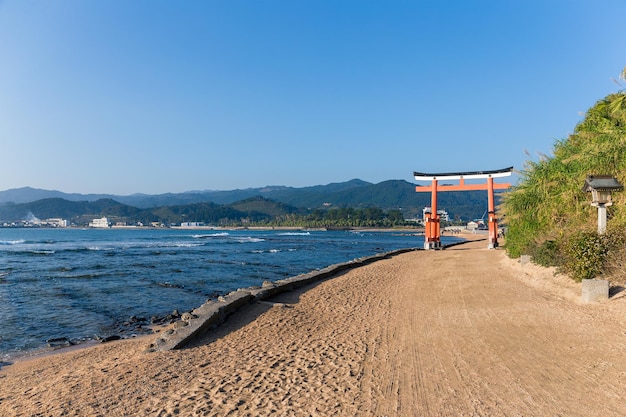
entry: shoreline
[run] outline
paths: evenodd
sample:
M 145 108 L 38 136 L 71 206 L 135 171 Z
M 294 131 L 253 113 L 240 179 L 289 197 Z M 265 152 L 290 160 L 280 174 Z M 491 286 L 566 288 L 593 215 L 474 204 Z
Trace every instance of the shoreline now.
M 34 229 L 65 230 L 69 229 L 78 230 L 166 230 L 170 229 L 181 230 L 230 230 L 234 231 L 245 230 L 258 230 L 262 231 L 277 230 L 285 230 L 290 231 L 294 230 L 303 231 L 340 231 L 344 230 L 348 231 L 355 230 L 382 231 L 412 231 L 410 230 L 424 231 L 423 227 L 402 226 L 397 228 L 381 227 L 317 227 L 295 226 L 194 226 L 169 226 L 165 227 L 147 226 L 122 226 L 114 225 L 107 227 L 69 226 L 65 227 L 49 226 L 4 226 L 0 225 L 0 229 Z
M 220 298 L 231 296 L 239 297 L 239 293 L 255 293 L 254 297 L 246 300 L 246 302 L 259 302 L 283 292 L 293 291 L 301 286 L 325 279 L 331 279 L 347 270 L 360 267 L 368 263 L 409 251 L 424 250 L 420 247 L 414 247 L 395 250 L 328 266 L 302 274 L 274 282 L 271 287 L 254 287 L 238 289 L 215 300 L 210 299 L 202 305 L 198 306 L 187 312 L 180 314 L 178 318 L 167 323 L 150 324 L 144 327 L 148 332 L 131 333 L 127 336 L 123 336 L 109 340 L 100 340 L 92 338 L 76 343 L 72 343 L 68 345 L 48 346 L 30 350 L 9 352 L 0 352 L 0 371 L 5 367 L 10 366 L 16 363 L 75 351 L 95 346 L 129 340 L 135 340 L 154 341 L 153 346 L 167 331 L 171 332 L 161 344 L 169 346 L 178 345 L 182 338 L 189 339 L 184 343 L 189 343 L 193 340 L 187 336 L 179 335 L 189 331 L 189 320 L 185 321 L 182 317 L 185 313 L 198 316 L 194 313 L 202 308 L 217 306 Z M 469 232 L 456 236 L 466 240 L 453 243 L 445 246 L 455 246 L 478 240 L 484 240 L 484 236 L 477 235 Z M 221 303 L 220 308 L 230 309 L 229 303 Z M 220 323 L 226 318 L 223 313 L 214 320 L 220 319 Z M 230 311 L 226 315 L 236 312 L 240 305 Z M 207 321 L 206 313 L 203 314 L 202 319 Z M 161 351 L 156 345 L 152 347 Z M 363 229 L 364 232 L 371 229 Z M 204 322 L 199 326 L 205 326 Z M 195 326 L 199 325 L 196 321 Z
M 16 363 L 0 370 L 0 414 L 16 416 L 37 415 L 213 415 L 254 416 L 287 415 L 349 416 L 526 415 L 620 416 L 626 413 L 621 393 L 626 389 L 626 358 L 618 352 L 626 343 L 626 335 L 614 330 L 626 325 L 626 297 L 612 297 L 607 303 L 581 304 L 579 285 L 554 275 L 553 271 L 508 259 L 502 250 L 487 250 L 482 241 L 471 241 L 442 251 L 415 251 L 376 261 L 264 301 L 250 304 L 184 349 L 149 353 L 146 338 L 124 340 Z
M 218 280 L 225 280 L 230 272 L 223 268 L 214 273 L 214 266 L 210 265 L 203 269 L 189 269 L 193 272 L 198 271 L 198 280 L 204 280 L 202 273 L 213 280 L 200 287 L 203 291 L 189 302 L 179 303 L 176 298 L 161 299 L 158 310 L 140 307 L 153 305 L 142 302 L 139 297 L 124 297 L 128 301 L 123 310 L 118 309 L 116 301 L 111 303 L 104 301 L 99 304 L 111 307 L 107 310 L 114 313 L 120 310 L 121 314 L 111 314 L 114 320 L 108 320 L 109 314 L 104 309 L 105 315 L 100 317 L 92 314 L 93 319 L 87 323 L 92 326 L 83 330 L 81 315 L 74 319 L 73 327 L 55 327 L 56 322 L 50 321 L 51 325 L 40 327 L 49 317 L 63 317 L 66 313 L 57 309 L 46 311 L 49 307 L 46 302 L 34 304 L 42 307 L 38 310 L 30 308 L 24 316 L 19 318 L 20 304 L 15 305 L 15 314 L 9 316 L 14 324 L 3 331 L 2 350 L 0 354 L 0 361 L 11 361 L 16 357 L 35 350 L 46 352 L 69 345 L 90 343 L 90 339 L 104 338 L 116 335 L 130 337 L 134 333 L 143 333 L 138 326 L 147 327 L 153 323 L 153 316 L 164 317 L 176 309 L 181 313 L 190 311 L 203 303 L 206 299 L 214 299 L 238 288 L 253 285 L 261 285 L 263 279 L 275 280 L 325 267 L 333 263 L 346 261 L 353 258 L 382 251 L 386 248 L 391 249 L 398 247 L 413 247 L 419 245 L 414 241 L 420 238 L 393 236 L 400 232 L 381 234 L 357 234 L 340 232 L 335 234 L 327 233 L 311 233 L 311 237 L 284 237 L 267 239 L 266 236 L 282 235 L 280 231 L 262 232 L 263 236 L 257 236 L 254 231 L 231 232 L 229 237 L 219 238 L 220 243 L 224 240 L 228 243 L 235 241 L 256 242 L 261 240 L 252 238 L 259 237 L 268 243 L 261 243 L 258 248 L 267 251 L 266 255 L 250 245 L 252 256 L 262 258 L 263 263 L 268 265 L 268 273 L 258 273 L 249 267 L 241 272 L 236 272 L 242 280 L 222 284 Z M 57 248 L 56 242 L 63 242 L 67 239 L 87 242 L 77 244 L 90 250 L 81 251 L 81 256 L 100 257 L 114 253 L 105 251 L 118 248 L 118 244 L 90 244 L 91 240 L 103 241 L 128 239 L 135 242 L 135 232 L 121 232 L 120 239 L 115 232 L 102 234 L 92 231 L 78 232 L 58 230 L 58 232 L 42 230 L 20 231 L 15 229 L 16 237 L 6 241 L 15 245 L 15 250 L 11 245 L 12 253 L 23 253 L 34 257 L 32 262 L 24 266 L 32 266 L 27 270 L 36 273 L 37 264 L 44 262 L 40 267 L 46 267 L 45 262 L 55 262 L 58 258 L 63 264 L 59 264 L 59 278 L 78 275 L 87 277 L 91 274 L 101 274 L 100 270 L 93 272 L 87 269 L 84 276 L 74 270 L 74 254 L 70 253 L 65 260 L 65 246 L 61 245 Z M 143 233 L 159 241 L 159 245 L 169 248 L 192 246 L 202 246 L 210 249 L 216 246 L 204 242 L 212 243 L 211 232 L 207 233 L 208 238 L 204 240 L 204 232 L 178 232 L 173 230 L 160 232 L 147 228 Z M 149 275 L 145 282 L 151 283 L 153 279 L 157 285 L 165 288 L 169 286 L 168 280 L 178 280 L 188 287 L 192 288 L 194 276 L 190 279 L 186 278 L 186 274 L 177 273 L 185 269 L 187 262 L 184 258 L 184 249 L 180 249 L 180 268 L 173 269 L 177 274 L 168 275 L 168 269 L 158 270 L 145 268 L 137 273 Z M 366 242 L 362 249 L 357 245 L 345 245 L 345 257 L 342 251 L 329 252 L 328 259 L 319 256 L 320 251 L 314 248 L 315 242 L 334 238 L 340 235 L 340 240 Z M 22 268 L 14 270 L 7 280 L 8 285 L 5 290 L 20 292 L 20 280 L 24 274 Z M 131 257 L 121 258 L 117 257 L 120 270 L 133 274 Z M 293 251 L 289 245 L 300 240 L 313 243 L 296 247 L 303 250 L 300 255 L 288 255 L 290 258 L 286 258 L 287 254 Z M 27 322 L 31 331 L 19 332 L 17 324 Z M 149 253 L 150 245 L 138 239 L 136 246 L 149 248 L 142 252 Z M 40 242 L 36 240 L 32 242 L 30 236 L 50 236 Z M 294 265 L 287 263 L 281 266 L 282 260 L 295 257 Z M 236 254 L 238 245 L 223 246 Z M 136 318 L 148 318 L 144 322 L 135 324 L 132 320 Z M 73 281 L 59 281 L 59 286 L 70 285 Z M 177 291 L 184 291 L 176 288 L 168 293 L 178 297 Z M 196 255 L 197 263 L 207 264 L 201 257 Z M 95 280 L 83 284 L 93 286 L 99 285 Z M 46 258 L 39 256 L 39 252 L 54 255 Z M 165 262 L 146 258 L 146 266 L 155 261 Z M 123 280 L 118 287 L 122 289 L 128 286 Z M 284 251 L 284 255 L 274 255 L 274 252 Z M 106 326 L 96 326 L 105 319 Z M 55 243 L 54 247 L 48 247 L 48 242 Z M 185 236 L 184 242 L 180 243 L 180 236 Z M 131 262 L 130 267 L 125 267 L 125 262 Z M 143 236 L 141 230 L 137 230 L 138 236 Z M 133 276 L 127 274 L 130 280 L 134 280 Z M 220 231 L 215 231 L 217 236 L 221 235 Z M 382 243 L 368 244 L 369 241 Z M 42 282 L 43 288 L 46 289 L 46 283 Z M 40 250 L 40 245 L 46 250 Z M 354 236 L 362 237 L 357 240 Z M 295 233 L 299 235 L 309 233 Z M 57 239 L 56 235 L 63 236 Z M 218 277 L 213 279 L 214 274 Z M 215 269 L 222 267 L 218 265 Z M 191 239 L 193 237 L 200 240 Z M 131 321 L 130 325 L 126 322 Z
M 182 336 L 177 331 L 185 321 L 182 317 L 184 312 L 178 319 L 167 324 L 150 325 L 145 328 L 151 329 L 150 333 L 132 334 L 128 337 L 122 337 L 109 340 L 90 339 L 76 343 L 72 343 L 68 345 L 48 346 L 30 350 L 11 352 L 0 352 L 0 371 L 4 367 L 20 362 L 72 352 L 103 344 L 134 340 L 155 341 L 150 344 L 154 350 L 166 350 L 182 348 L 181 341 L 185 339 L 184 344 L 192 343 L 192 339 L 199 337 L 195 335 L 190 338 L 188 335 Z M 401 253 L 416 250 L 423 250 L 418 248 L 404 248 L 338 264 L 330 265 L 324 268 L 288 278 L 264 287 L 252 287 L 235 290 L 218 298 L 230 297 L 237 297 L 234 301 L 235 305 L 231 307 L 230 302 L 222 302 L 220 308 L 233 311 L 219 314 L 220 323 L 213 325 L 215 329 L 229 314 L 235 314 L 242 304 L 254 302 L 259 302 L 283 292 L 292 291 L 306 285 L 325 279 L 330 279 L 348 269 L 357 268 L 371 262 Z M 218 304 L 220 300 L 210 300 L 186 313 L 193 314 L 202 308 Z M 157 340 L 168 331 L 173 332 L 161 343 L 171 347 L 166 348 L 154 346 Z M 244 302 L 239 301 L 239 293 L 256 293 L 255 297 L 246 298 Z M 204 326 L 204 322 L 212 319 L 204 314 L 199 325 Z M 182 330 L 188 331 L 188 323 L 183 326 Z M 262 293 L 269 291 L 269 295 Z

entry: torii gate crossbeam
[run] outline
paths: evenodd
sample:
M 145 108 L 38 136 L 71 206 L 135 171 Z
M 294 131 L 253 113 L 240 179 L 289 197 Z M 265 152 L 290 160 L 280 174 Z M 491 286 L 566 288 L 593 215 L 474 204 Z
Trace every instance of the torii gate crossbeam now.
M 429 173 L 414 172 L 415 181 L 426 181 L 430 180 L 432 182 L 430 186 L 416 186 L 416 192 L 431 192 L 431 213 L 425 213 L 425 238 L 424 249 L 434 249 L 441 248 L 439 216 L 437 212 L 437 192 L 442 191 L 453 191 L 484 190 L 488 190 L 489 238 L 488 248 L 492 249 L 497 247 L 498 230 L 495 212 L 494 194 L 494 190 L 510 188 L 511 184 L 505 183 L 498 184 L 493 181 L 494 178 L 506 177 L 511 175 L 513 171 L 513 167 L 491 171 L 482 171 L 459 173 L 439 173 L 435 174 Z M 487 184 L 465 184 L 465 179 L 487 179 Z M 459 180 L 459 185 L 439 185 L 438 180 Z

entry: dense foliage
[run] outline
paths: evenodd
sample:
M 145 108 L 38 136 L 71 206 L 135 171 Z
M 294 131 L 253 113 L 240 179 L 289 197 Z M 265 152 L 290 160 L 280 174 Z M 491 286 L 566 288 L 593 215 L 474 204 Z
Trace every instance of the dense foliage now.
M 617 250 L 623 250 L 624 230 L 626 223 L 626 193 L 613 193 L 613 206 L 608 207 L 608 232 L 604 237 L 597 236 L 597 210 L 590 205 L 591 197 L 581 190 L 587 175 L 613 175 L 622 184 L 626 183 L 626 93 L 621 91 L 601 99 L 593 106 L 567 139 L 557 141 L 554 145 L 552 157 L 542 156 L 538 161 L 528 161 L 518 184 L 506 196 L 502 207 L 508 226 L 506 249 L 510 256 L 517 257 L 523 254 L 530 254 L 537 263 L 549 266 L 557 266 L 577 280 L 596 276 L 606 267 L 609 259 L 615 259 Z
M 263 199 L 297 208 L 298 212 L 328 207 L 364 209 L 374 207 L 387 211 L 397 209 L 401 209 L 405 218 L 416 218 L 422 216 L 422 209 L 430 204 L 431 198 L 430 193 L 415 193 L 416 184 L 401 180 L 390 180 L 375 184 L 359 180 L 352 180 L 347 182 L 299 188 L 276 186 L 226 191 L 203 191 L 154 195 L 136 194 L 127 196 L 96 194 L 68 194 L 57 191 L 50 191 L 27 188 L 0 191 L 0 222 L 17 221 L 25 218 L 29 211 L 39 218 L 59 217 L 68 218 L 71 213 L 65 214 L 65 209 L 74 210 L 79 205 L 63 207 L 69 202 L 86 203 L 105 200 L 131 207 L 135 210 L 149 210 L 165 207 L 211 202 L 216 204 L 230 206 L 243 212 L 254 211 L 271 214 L 261 202 L 254 200 Z M 442 192 L 438 198 L 440 208 L 446 210 L 452 219 L 462 219 L 466 221 L 479 218 L 485 214 L 487 207 L 487 191 Z M 43 200 L 52 203 L 52 198 L 61 203 L 53 207 L 34 203 Z
M 225 226 L 279 226 L 302 227 L 390 227 L 407 224 L 404 219 L 421 218 L 423 207 L 430 205 L 431 193 L 416 193 L 414 184 L 400 180 L 392 180 L 373 185 L 356 179 L 349 182 L 302 188 L 278 187 L 217 192 L 170 194 L 155 196 L 122 196 L 118 199 L 106 198 L 85 201 L 74 198 L 92 198 L 96 195 L 70 195 L 57 192 L 45 192 L 41 190 L 23 189 L 19 196 L 12 195 L 26 201 L 28 193 L 60 195 L 64 196 L 19 203 L 0 203 L 0 224 L 20 224 L 24 221 L 35 219 L 63 218 L 75 225 L 86 226 L 93 218 L 107 216 L 112 223 L 143 224 L 179 224 L 183 222 L 200 222 L 208 225 Z M 439 197 L 439 207 L 445 209 L 454 221 L 485 217 L 487 202 L 487 191 L 442 192 Z M 211 197 L 231 201 L 227 203 L 211 200 Z M 137 205 L 125 203 L 129 199 L 141 204 Z M 148 202 L 164 204 L 155 206 L 146 203 Z M 239 200 L 231 200 L 239 196 L 246 196 Z
M 0 221 L 7 223 L 13 222 L 21 224 L 21 220 L 47 219 L 56 217 L 69 220 L 71 224 L 78 226 L 86 226 L 92 219 L 105 216 L 114 224 L 119 222 L 131 225 L 144 224 L 176 225 L 185 222 L 196 222 L 211 226 L 226 226 L 230 227 L 253 226 L 328 227 L 336 228 L 355 227 L 393 227 L 407 224 L 400 209 L 385 210 L 378 208 L 328 208 L 309 211 L 257 196 L 228 205 L 221 205 L 209 202 L 144 209 L 134 208 L 109 199 L 103 199 L 92 202 L 74 202 L 58 198 L 46 199 L 24 204 L 5 204 L 0 207 Z

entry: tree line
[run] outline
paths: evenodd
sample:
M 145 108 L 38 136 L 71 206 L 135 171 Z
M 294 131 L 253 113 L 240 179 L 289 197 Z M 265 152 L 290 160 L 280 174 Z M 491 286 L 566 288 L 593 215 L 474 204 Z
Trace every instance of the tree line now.
M 333 228 L 356 227 L 391 227 L 405 226 L 412 223 L 407 222 L 404 218 L 401 210 L 396 209 L 392 209 L 385 211 L 379 208 L 345 208 L 317 209 L 307 214 L 293 214 L 278 216 L 266 224 L 274 226 L 315 228 Z

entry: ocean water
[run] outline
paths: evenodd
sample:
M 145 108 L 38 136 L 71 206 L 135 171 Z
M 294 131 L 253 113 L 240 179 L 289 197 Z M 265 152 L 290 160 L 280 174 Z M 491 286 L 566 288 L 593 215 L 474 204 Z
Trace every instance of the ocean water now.
M 186 312 L 210 299 L 237 289 L 261 284 L 266 280 L 273 281 L 365 256 L 402 248 L 423 247 L 423 237 L 401 232 L 200 230 L 158 229 L 22 229 L 0 228 L 0 356 L 46 347 L 48 340 L 62 338 L 78 342 L 119 333 L 121 327 L 131 316 L 146 318 L 165 316 L 175 310 Z M 455 237 L 444 237 L 450 243 Z

